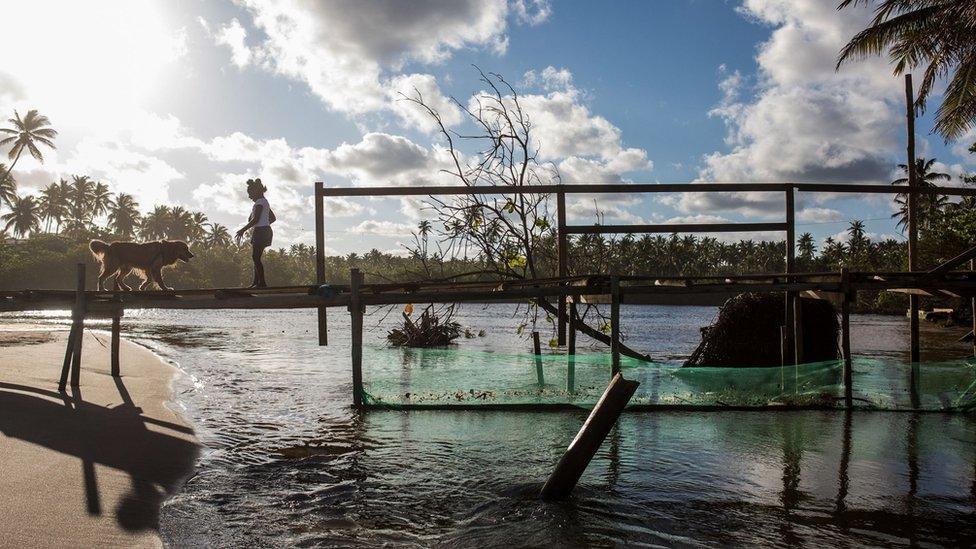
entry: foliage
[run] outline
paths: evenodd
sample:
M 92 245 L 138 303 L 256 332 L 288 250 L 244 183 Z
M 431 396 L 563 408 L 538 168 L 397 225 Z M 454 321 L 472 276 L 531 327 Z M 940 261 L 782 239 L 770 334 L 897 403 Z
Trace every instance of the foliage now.
M 847 61 L 887 53 L 894 65 L 895 75 L 925 65 L 924 76 L 919 88 L 916 106 L 924 110 L 927 98 L 938 81 L 947 80 L 948 84 L 942 95 L 942 102 L 936 114 L 934 130 L 948 141 L 962 136 L 976 121 L 976 37 L 973 31 L 976 26 L 976 0 L 843 0 L 838 9 L 861 5 L 875 5 L 875 16 L 868 28 L 855 35 L 839 54 L 838 67 Z
M 421 314 L 418 322 L 413 322 L 405 310 L 402 314 L 403 322 L 402 327 L 391 330 L 387 335 L 388 341 L 394 346 L 401 346 L 423 348 L 445 346 L 450 344 L 461 335 L 461 324 L 450 320 L 453 315 L 453 306 L 446 307 L 447 311 L 435 312 L 432 305 L 428 305 Z M 448 320 L 441 321 L 445 316 Z

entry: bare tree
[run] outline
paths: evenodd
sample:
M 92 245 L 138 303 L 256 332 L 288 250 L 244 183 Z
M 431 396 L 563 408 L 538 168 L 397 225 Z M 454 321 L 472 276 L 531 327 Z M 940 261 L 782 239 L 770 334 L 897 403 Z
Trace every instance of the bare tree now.
M 549 194 L 528 192 L 532 186 L 561 184 L 559 173 L 555 164 L 540 162 L 530 119 L 515 88 L 499 74 L 477 70 L 486 90 L 472 97 L 467 106 L 452 96 L 451 101 L 464 113 L 474 129 L 470 134 L 447 129 L 439 112 L 415 88 L 413 96 L 401 94 L 402 99 L 418 106 L 432 118 L 445 142 L 450 166 L 442 171 L 468 187 L 489 186 L 510 187 L 514 193 L 499 195 L 462 195 L 449 198 L 427 197 L 426 208 L 434 212 L 435 222 L 426 229 L 434 233 L 446 258 L 478 258 L 481 268 L 467 275 L 508 280 L 534 279 L 554 275 L 557 232 Z M 532 323 L 537 322 L 542 309 L 550 323 L 559 311 L 556 305 L 540 298 L 528 310 Z M 610 338 L 606 333 L 585 323 L 585 313 L 576 319 L 579 330 L 602 343 L 610 344 Z M 645 355 L 621 345 L 622 353 L 645 360 Z M 603 326 L 607 321 L 596 308 L 586 307 L 587 311 L 592 310 Z M 466 153 L 460 149 L 461 143 L 470 143 L 474 152 Z M 410 250 L 420 256 L 422 250 Z

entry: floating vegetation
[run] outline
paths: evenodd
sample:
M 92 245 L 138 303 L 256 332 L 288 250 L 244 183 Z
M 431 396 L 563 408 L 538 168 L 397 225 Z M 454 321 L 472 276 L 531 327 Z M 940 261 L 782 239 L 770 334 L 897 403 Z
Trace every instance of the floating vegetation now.
M 391 345 L 422 348 L 435 347 L 450 345 L 453 341 L 461 336 L 463 331 L 460 324 L 451 320 L 454 307 L 448 307 L 439 312 L 433 310 L 433 304 L 425 308 L 417 322 L 412 321 L 410 317 L 413 310 L 412 306 L 408 305 L 402 314 L 403 322 L 402 327 L 392 329 L 386 336 Z

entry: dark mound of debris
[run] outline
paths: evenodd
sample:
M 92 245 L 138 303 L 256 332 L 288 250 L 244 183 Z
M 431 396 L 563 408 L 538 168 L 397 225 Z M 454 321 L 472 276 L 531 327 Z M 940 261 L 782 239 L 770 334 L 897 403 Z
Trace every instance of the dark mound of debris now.
M 683 366 L 740 367 L 772 367 L 782 365 L 780 327 L 784 325 L 785 315 L 785 297 L 781 294 L 760 294 L 746 293 L 731 298 L 721 307 L 716 323 L 702 329 L 703 340 Z M 803 361 L 808 363 L 838 359 L 837 345 L 839 326 L 836 309 L 829 301 L 816 299 L 801 299 L 803 346 Z

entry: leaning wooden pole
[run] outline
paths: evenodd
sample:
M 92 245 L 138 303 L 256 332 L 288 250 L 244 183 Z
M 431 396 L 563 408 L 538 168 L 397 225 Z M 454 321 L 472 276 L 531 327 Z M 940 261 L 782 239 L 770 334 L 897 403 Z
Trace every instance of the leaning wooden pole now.
M 842 300 L 841 305 L 841 344 L 843 359 L 843 369 L 844 399 L 846 408 L 851 409 L 853 405 L 852 368 L 852 362 L 850 338 L 850 300 L 849 273 L 847 268 L 842 268 L 840 277 L 841 283 Z
M 77 388 L 80 384 L 80 375 L 82 356 L 82 347 L 84 336 L 85 296 L 85 287 L 86 267 L 84 263 L 77 263 L 77 283 L 76 300 L 73 315 L 73 322 L 76 332 L 72 354 L 71 369 L 71 385 Z
M 360 289 L 363 282 L 363 273 L 358 269 L 351 269 L 351 281 L 349 309 L 351 317 L 351 340 L 353 399 L 354 406 L 358 408 L 362 407 L 362 396 L 363 392 L 362 381 L 362 363 L 363 351 L 362 347 L 363 335 L 363 321 L 364 307 L 361 300 Z
M 324 216 L 324 207 L 323 182 L 315 182 L 315 209 L 316 253 L 316 281 L 319 286 L 325 283 L 325 239 Z M 327 307 L 319 307 L 317 310 L 317 321 L 319 345 L 324 346 L 328 345 L 327 312 Z
M 566 233 L 566 213 L 565 192 L 559 191 L 557 194 L 557 248 L 558 276 L 562 278 L 568 276 L 568 236 Z M 567 306 L 567 300 L 565 296 L 560 296 L 558 302 L 557 325 L 557 344 L 560 346 L 566 345 L 567 314 L 566 310 Z
M 913 272 L 917 271 L 917 236 L 918 222 L 917 191 L 918 185 L 915 167 L 916 162 L 915 143 L 915 111 L 912 78 L 911 74 L 906 74 L 905 80 L 906 90 L 907 150 L 907 160 L 909 187 L 907 203 L 908 213 L 908 263 L 909 271 Z M 909 300 L 910 344 L 910 391 L 913 408 L 918 408 L 917 379 L 917 365 L 920 361 L 919 306 L 919 296 L 910 293 Z
M 540 497 L 546 500 L 560 500 L 569 496 L 581 477 L 584 471 L 639 386 L 639 382 L 626 380 L 617 372 L 610 382 L 607 388 L 541 490 Z

